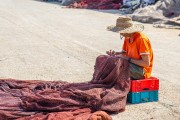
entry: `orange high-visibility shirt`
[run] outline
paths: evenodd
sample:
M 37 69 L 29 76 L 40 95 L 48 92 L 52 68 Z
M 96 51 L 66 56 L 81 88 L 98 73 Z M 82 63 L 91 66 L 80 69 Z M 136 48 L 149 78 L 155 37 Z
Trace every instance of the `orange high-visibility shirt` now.
M 130 39 L 129 38 L 125 38 L 123 46 L 123 51 L 127 52 L 126 53 L 126 56 L 130 57 L 130 58 L 139 60 L 141 59 L 141 55 L 148 54 L 150 59 L 150 66 L 148 67 L 144 67 L 144 72 L 145 72 L 144 76 L 145 78 L 149 78 L 151 75 L 153 63 L 153 53 L 150 41 L 149 40 L 145 35 L 139 32 L 136 32 L 133 37 L 133 41 L 134 42 L 130 43 Z

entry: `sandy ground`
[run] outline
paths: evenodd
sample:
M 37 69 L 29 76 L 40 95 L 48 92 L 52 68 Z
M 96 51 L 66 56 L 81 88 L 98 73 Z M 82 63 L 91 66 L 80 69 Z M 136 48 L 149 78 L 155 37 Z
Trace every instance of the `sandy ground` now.
M 0 78 L 30 79 L 51 80 L 61 80 L 71 82 L 79 82 L 91 80 L 93 72 L 93 67 L 97 56 L 101 54 L 105 54 L 105 51 L 112 49 L 120 51 L 123 41 L 119 39 L 118 33 L 107 31 L 106 28 L 109 25 L 115 24 L 115 21 L 118 16 L 118 11 L 103 11 L 74 9 L 63 9 L 60 5 L 30 0 L 0 0 Z M 145 29 L 144 33 L 150 37 L 154 51 L 154 61 L 153 76 L 160 78 L 159 102 L 155 102 L 133 105 L 129 103 L 126 107 L 126 111 L 112 116 L 114 120 L 151 120 L 149 119 L 158 120 L 180 120 L 180 62 L 180 31 L 176 30 L 154 28 L 149 24 L 145 24 Z

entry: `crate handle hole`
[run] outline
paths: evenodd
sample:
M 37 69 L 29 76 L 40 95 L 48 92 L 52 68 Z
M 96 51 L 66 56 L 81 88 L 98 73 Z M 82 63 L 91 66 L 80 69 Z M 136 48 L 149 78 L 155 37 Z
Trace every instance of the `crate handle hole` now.
M 143 88 L 143 90 L 149 90 L 149 88 Z

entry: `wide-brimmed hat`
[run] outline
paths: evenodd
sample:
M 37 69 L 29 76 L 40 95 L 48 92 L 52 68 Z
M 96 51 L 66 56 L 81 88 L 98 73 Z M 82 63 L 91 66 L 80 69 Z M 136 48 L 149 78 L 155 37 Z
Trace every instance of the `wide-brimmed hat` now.
M 140 32 L 144 30 L 144 26 L 141 24 L 134 24 L 131 18 L 126 16 L 120 16 L 116 21 L 116 26 L 109 26 L 107 29 L 118 32 L 123 33 L 129 33 Z

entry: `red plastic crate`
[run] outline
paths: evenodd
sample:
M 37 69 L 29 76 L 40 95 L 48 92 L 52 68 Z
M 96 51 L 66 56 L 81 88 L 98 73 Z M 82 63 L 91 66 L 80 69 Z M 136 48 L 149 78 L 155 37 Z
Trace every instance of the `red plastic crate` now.
M 131 80 L 131 87 L 130 92 L 140 92 L 152 90 L 159 90 L 159 79 L 158 79 L 154 77 L 150 77 L 152 78 L 137 80 Z

